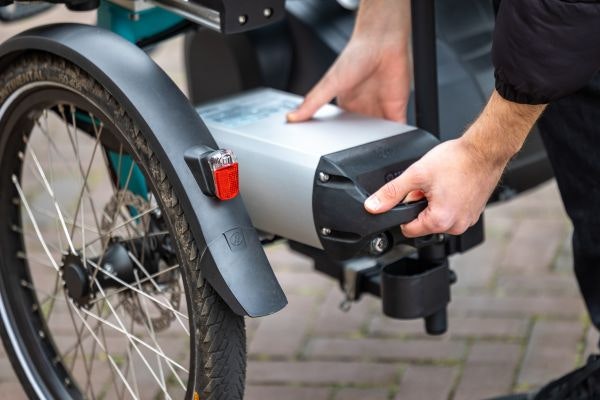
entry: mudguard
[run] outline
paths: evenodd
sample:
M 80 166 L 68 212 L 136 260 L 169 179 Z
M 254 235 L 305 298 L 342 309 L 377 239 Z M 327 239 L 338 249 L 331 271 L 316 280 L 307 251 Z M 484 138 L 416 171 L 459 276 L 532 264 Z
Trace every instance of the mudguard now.
M 59 56 L 78 66 L 92 76 L 113 95 L 133 119 L 153 148 L 180 200 L 200 253 L 202 274 L 236 314 L 254 317 L 267 315 L 278 311 L 287 304 L 286 298 L 272 270 L 240 196 L 233 200 L 222 202 L 203 195 L 184 157 L 186 151 L 198 146 L 206 146 L 216 149 L 217 145 L 206 127 L 185 96 L 164 72 L 140 49 L 113 33 L 94 26 L 74 24 L 58 24 L 36 28 L 17 35 L 0 45 L 0 68 L 5 68 L 10 61 L 27 51 L 41 51 Z

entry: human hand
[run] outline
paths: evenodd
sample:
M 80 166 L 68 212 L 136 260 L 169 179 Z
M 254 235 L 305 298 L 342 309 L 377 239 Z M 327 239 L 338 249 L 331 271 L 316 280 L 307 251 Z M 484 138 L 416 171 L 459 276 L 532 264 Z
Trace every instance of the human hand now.
M 347 46 L 330 69 L 321 80 L 308 94 L 298 109 L 288 114 L 288 122 L 299 122 L 309 120 L 318 109 L 336 97 L 339 107 L 352 112 L 406 123 L 406 110 L 410 93 L 410 60 L 408 55 L 410 30 L 410 2 L 406 0 L 370 0 L 361 4 L 355 30 Z
M 403 234 L 407 237 L 416 237 L 436 233 L 461 234 L 477 222 L 489 198 L 497 184 L 509 160 L 521 147 L 532 126 L 544 109 L 546 105 L 526 105 L 513 103 L 505 100 L 495 91 L 482 114 L 461 138 L 444 142 L 435 147 L 407 169 L 402 175 L 386 184 L 365 201 L 366 210 L 375 214 L 384 213 L 403 201 L 416 201 L 424 196 L 428 201 L 428 207 L 413 221 L 401 226 Z
M 461 138 L 442 143 L 434 148 L 407 169 L 402 175 L 383 186 L 364 203 L 368 212 L 379 214 L 389 210 L 404 200 L 415 201 L 422 197 L 427 198 L 428 206 L 416 219 L 402 226 L 402 232 L 407 237 L 416 237 L 436 233 L 461 234 L 477 222 L 502 173 L 504 165 L 490 165 L 480 158 L 474 149 Z

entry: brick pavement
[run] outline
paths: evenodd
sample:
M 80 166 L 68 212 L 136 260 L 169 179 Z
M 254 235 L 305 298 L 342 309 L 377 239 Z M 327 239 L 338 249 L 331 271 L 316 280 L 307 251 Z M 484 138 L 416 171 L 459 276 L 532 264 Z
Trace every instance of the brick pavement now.
M 337 307 L 342 298 L 336 283 L 312 271 L 309 260 L 291 253 L 282 243 L 269 248 L 268 253 L 276 272 L 290 299 L 290 305 L 279 314 L 248 322 L 249 356 L 247 400 L 294 400 L 475 399 L 534 387 L 582 363 L 586 354 L 594 350 L 599 335 L 590 328 L 570 267 L 572 257 L 569 246 L 570 228 L 561 205 L 555 184 L 550 183 L 511 202 L 488 209 L 486 216 L 486 243 L 473 251 L 453 258 L 452 265 L 459 275 L 459 283 L 453 287 L 453 301 L 450 307 L 450 328 L 447 334 L 435 338 L 424 335 L 421 321 L 396 321 L 382 316 L 378 300 L 367 297 L 345 314 Z M 0 399 L 18 399 L 24 397 L 2 349 L 0 349 Z M 180 85 L 185 81 L 180 68 L 179 41 L 155 53 L 159 61 Z M 0 38 L 21 30 L 22 25 L 0 26 Z M 64 11 L 58 10 L 44 16 L 46 20 L 72 19 Z M 76 17 L 91 22 L 92 16 L 88 14 Z

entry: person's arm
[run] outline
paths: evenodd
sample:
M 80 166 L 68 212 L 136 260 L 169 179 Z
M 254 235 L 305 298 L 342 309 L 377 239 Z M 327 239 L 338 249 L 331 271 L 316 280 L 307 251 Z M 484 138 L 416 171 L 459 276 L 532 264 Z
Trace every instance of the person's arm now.
M 316 86 L 308 93 L 302 105 L 296 110 L 288 115 L 288 122 L 299 122 L 309 120 L 319 108 L 337 97 L 337 104 L 344 109 L 365 115 L 384 118 L 402 122 L 406 121 L 406 111 L 410 90 L 410 69 L 409 47 L 411 29 L 410 20 L 410 0 L 364 0 L 360 5 L 354 30 L 349 43 L 329 70 Z
M 382 187 L 365 202 L 366 209 L 372 213 L 382 213 L 388 211 L 403 200 L 414 201 L 423 195 L 428 201 L 428 207 L 419 214 L 418 218 L 402 227 L 403 234 L 408 237 L 422 236 L 433 233 L 460 234 L 477 222 L 507 163 L 521 147 L 533 125 L 544 109 L 546 105 L 528 105 L 513 103 L 503 98 L 495 91 L 482 113 L 461 138 L 444 142 L 433 149 L 412 165 L 400 176 Z

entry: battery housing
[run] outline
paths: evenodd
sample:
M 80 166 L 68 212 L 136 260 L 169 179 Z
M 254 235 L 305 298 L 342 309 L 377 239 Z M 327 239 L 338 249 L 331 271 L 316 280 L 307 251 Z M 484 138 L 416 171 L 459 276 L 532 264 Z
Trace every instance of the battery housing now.
M 260 230 L 327 251 L 341 258 L 348 258 L 357 253 L 370 237 L 415 217 L 424 206 L 403 205 L 389 213 L 377 216 L 368 214 L 361 205 L 365 198 L 381 185 L 397 176 L 409 165 L 438 143 L 433 135 L 411 126 L 386 120 L 367 117 L 344 111 L 336 106 L 329 104 L 320 109 L 311 121 L 300 123 L 287 123 L 286 114 L 301 105 L 302 97 L 268 88 L 261 88 L 199 106 L 197 110 L 220 147 L 233 150 L 239 160 L 240 192 L 255 227 Z

